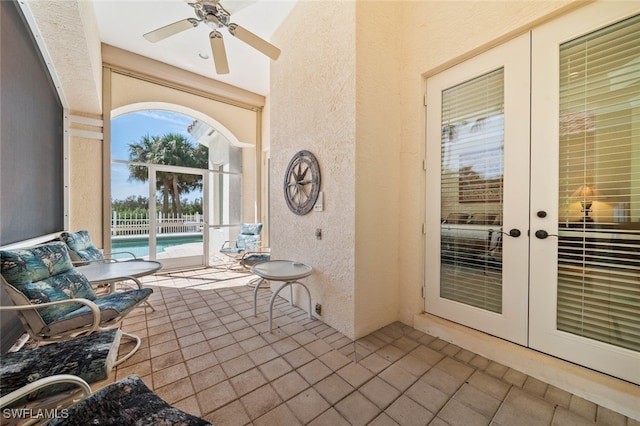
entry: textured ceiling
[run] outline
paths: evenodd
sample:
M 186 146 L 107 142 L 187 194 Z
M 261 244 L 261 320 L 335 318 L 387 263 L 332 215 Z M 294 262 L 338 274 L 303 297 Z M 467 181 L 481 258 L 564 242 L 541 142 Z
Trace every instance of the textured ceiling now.
M 262 95 L 269 94 L 269 73 L 270 59 L 229 34 L 225 29 L 221 29 L 227 51 L 230 73 L 225 75 L 216 75 L 212 58 L 202 59 L 199 54 L 211 56 L 208 36 L 211 29 L 203 24 L 187 30 L 156 43 L 151 43 L 142 37 L 144 33 L 185 18 L 195 17 L 193 9 L 185 0 L 49 0 L 27 0 L 20 3 L 27 18 L 47 52 L 45 59 L 56 72 L 66 105 L 72 110 L 99 113 L 101 95 L 99 86 L 101 67 L 100 44 L 104 43 Z M 291 10 L 297 0 L 221 0 L 221 4 L 231 13 L 231 21 L 268 40 Z

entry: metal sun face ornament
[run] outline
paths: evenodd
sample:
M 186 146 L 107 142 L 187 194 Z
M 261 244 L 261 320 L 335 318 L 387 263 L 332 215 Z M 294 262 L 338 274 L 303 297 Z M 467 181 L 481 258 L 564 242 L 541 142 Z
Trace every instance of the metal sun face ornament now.
M 304 215 L 310 212 L 313 208 L 318 198 L 320 190 L 320 170 L 318 162 L 315 156 L 310 151 L 302 150 L 295 154 L 290 161 L 285 174 L 284 183 L 284 194 L 287 205 L 292 212 L 298 215 Z

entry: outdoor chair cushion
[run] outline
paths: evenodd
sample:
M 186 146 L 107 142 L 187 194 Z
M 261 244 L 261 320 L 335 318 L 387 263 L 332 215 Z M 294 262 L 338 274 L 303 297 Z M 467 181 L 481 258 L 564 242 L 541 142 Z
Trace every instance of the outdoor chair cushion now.
M 88 425 L 93 424 L 118 426 L 149 425 L 176 425 L 189 426 L 210 425 L 209 422 L 182 411 L 168 404 L 146 386 L 140 377 L 133 375 L 111 384 L 97 391 L 73 406 L 65 410 L 65 416 L 56 417 L 48 422 L 47 426 L 78 425 Z
M 145 288 L 113 293 L 98 298 L 86 277 L 74 268 L 66 245 L 62 242 L 53 242 L 44 245 L 25 249 L 0 251 L 0 271 L 5 281 L 21 293 L 30 303 L 35 304 L 78 298 L 86 299 L 95 303 L 100 310 L 100 324 L 104 323 L 129 312 L 148 297 L 154 290 Z M 75 329 L 92 323 L 93 315 L 90 309 L 84 304 L 73 302 L 36 309 L 45 325 L 41 330 L 33 330 L 45 336 L 51 336 L 66 331 Z
M 87 230 L 80 230 L 80 231 L 74 232 L 65 231 L 60 234 L 60 238 L 69 248 L 71 257 L 75 261 L 95 261 L 104 260 L 104 255 L 93 243 Z
M 97 296 L 93 290 L 89 281 L 73 267 L 66 245 L 60 242 L 54 242 L 48 244 L 28 249 L 8 250 L 2 251 L 0 257 L 0 270 L 5 280 L 26 296 L 31 302 L 36 304 L 75 298 L 82 298 L 94 301 Z M 39 309 L 37 310 L 45 323 L 50 323 L 59 318 L 80 308 L 85 305 L 74 303 L 66 303 Z

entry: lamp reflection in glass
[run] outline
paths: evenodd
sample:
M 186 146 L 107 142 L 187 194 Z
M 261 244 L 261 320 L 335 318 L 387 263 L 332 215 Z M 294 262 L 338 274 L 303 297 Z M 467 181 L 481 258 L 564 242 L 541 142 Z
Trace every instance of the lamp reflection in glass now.
M 593 218 L 589 216 L 593 202 L 592 197 L 599 195 L 599 191 L 589 185 L 581 185 L 572 195 L 572 197 L 581 198 L 580 203 L 582 207 L 581 212 L 585 214 L 581 219 L 582 222 L 593 222 Z

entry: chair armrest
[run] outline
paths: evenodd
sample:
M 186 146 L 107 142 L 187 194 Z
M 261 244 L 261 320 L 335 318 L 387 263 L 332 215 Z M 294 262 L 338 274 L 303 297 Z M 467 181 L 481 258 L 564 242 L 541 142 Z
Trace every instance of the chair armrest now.
M 237 247 L 237 241 L 233 240 L 229 240 L 224 242 L 221 248 L 226 248 Z
M 115 255 L 122 254 L 128 254 L 133 259 L 138 259 L 138 258 L 133 252 L 127 251 L 118 251 L 120 252 L 116 252 L 104 253 L 105 258 L 108 258 L 113 261 L 120 261 L 117 259 L 113 259 L 114 254 Z
M 64 300 L 36 304 L 22 305 L 4 306 L 0 306 L 0 310 L 16 311 L 25 310 L 32 310 L 64 303 L 80 303 L 86 305 L 91 310 L 93 317 L 93 322 L 89 334 L 100 329 L 100 322 L 101 318 L 100 311 L 97 305 L 90 300 L 82 298 L 73 298 Z
M 28 384 L 0 398 L 0 408 L 3 408 L 38 390 L 51 385 L 63 383 L 68 383 L 77 385 L 81 389 L 83 399 L 91 394 L 91 389 L 88 383 L 80 377 L 68 374 L 61 374 L 43 378 Z

